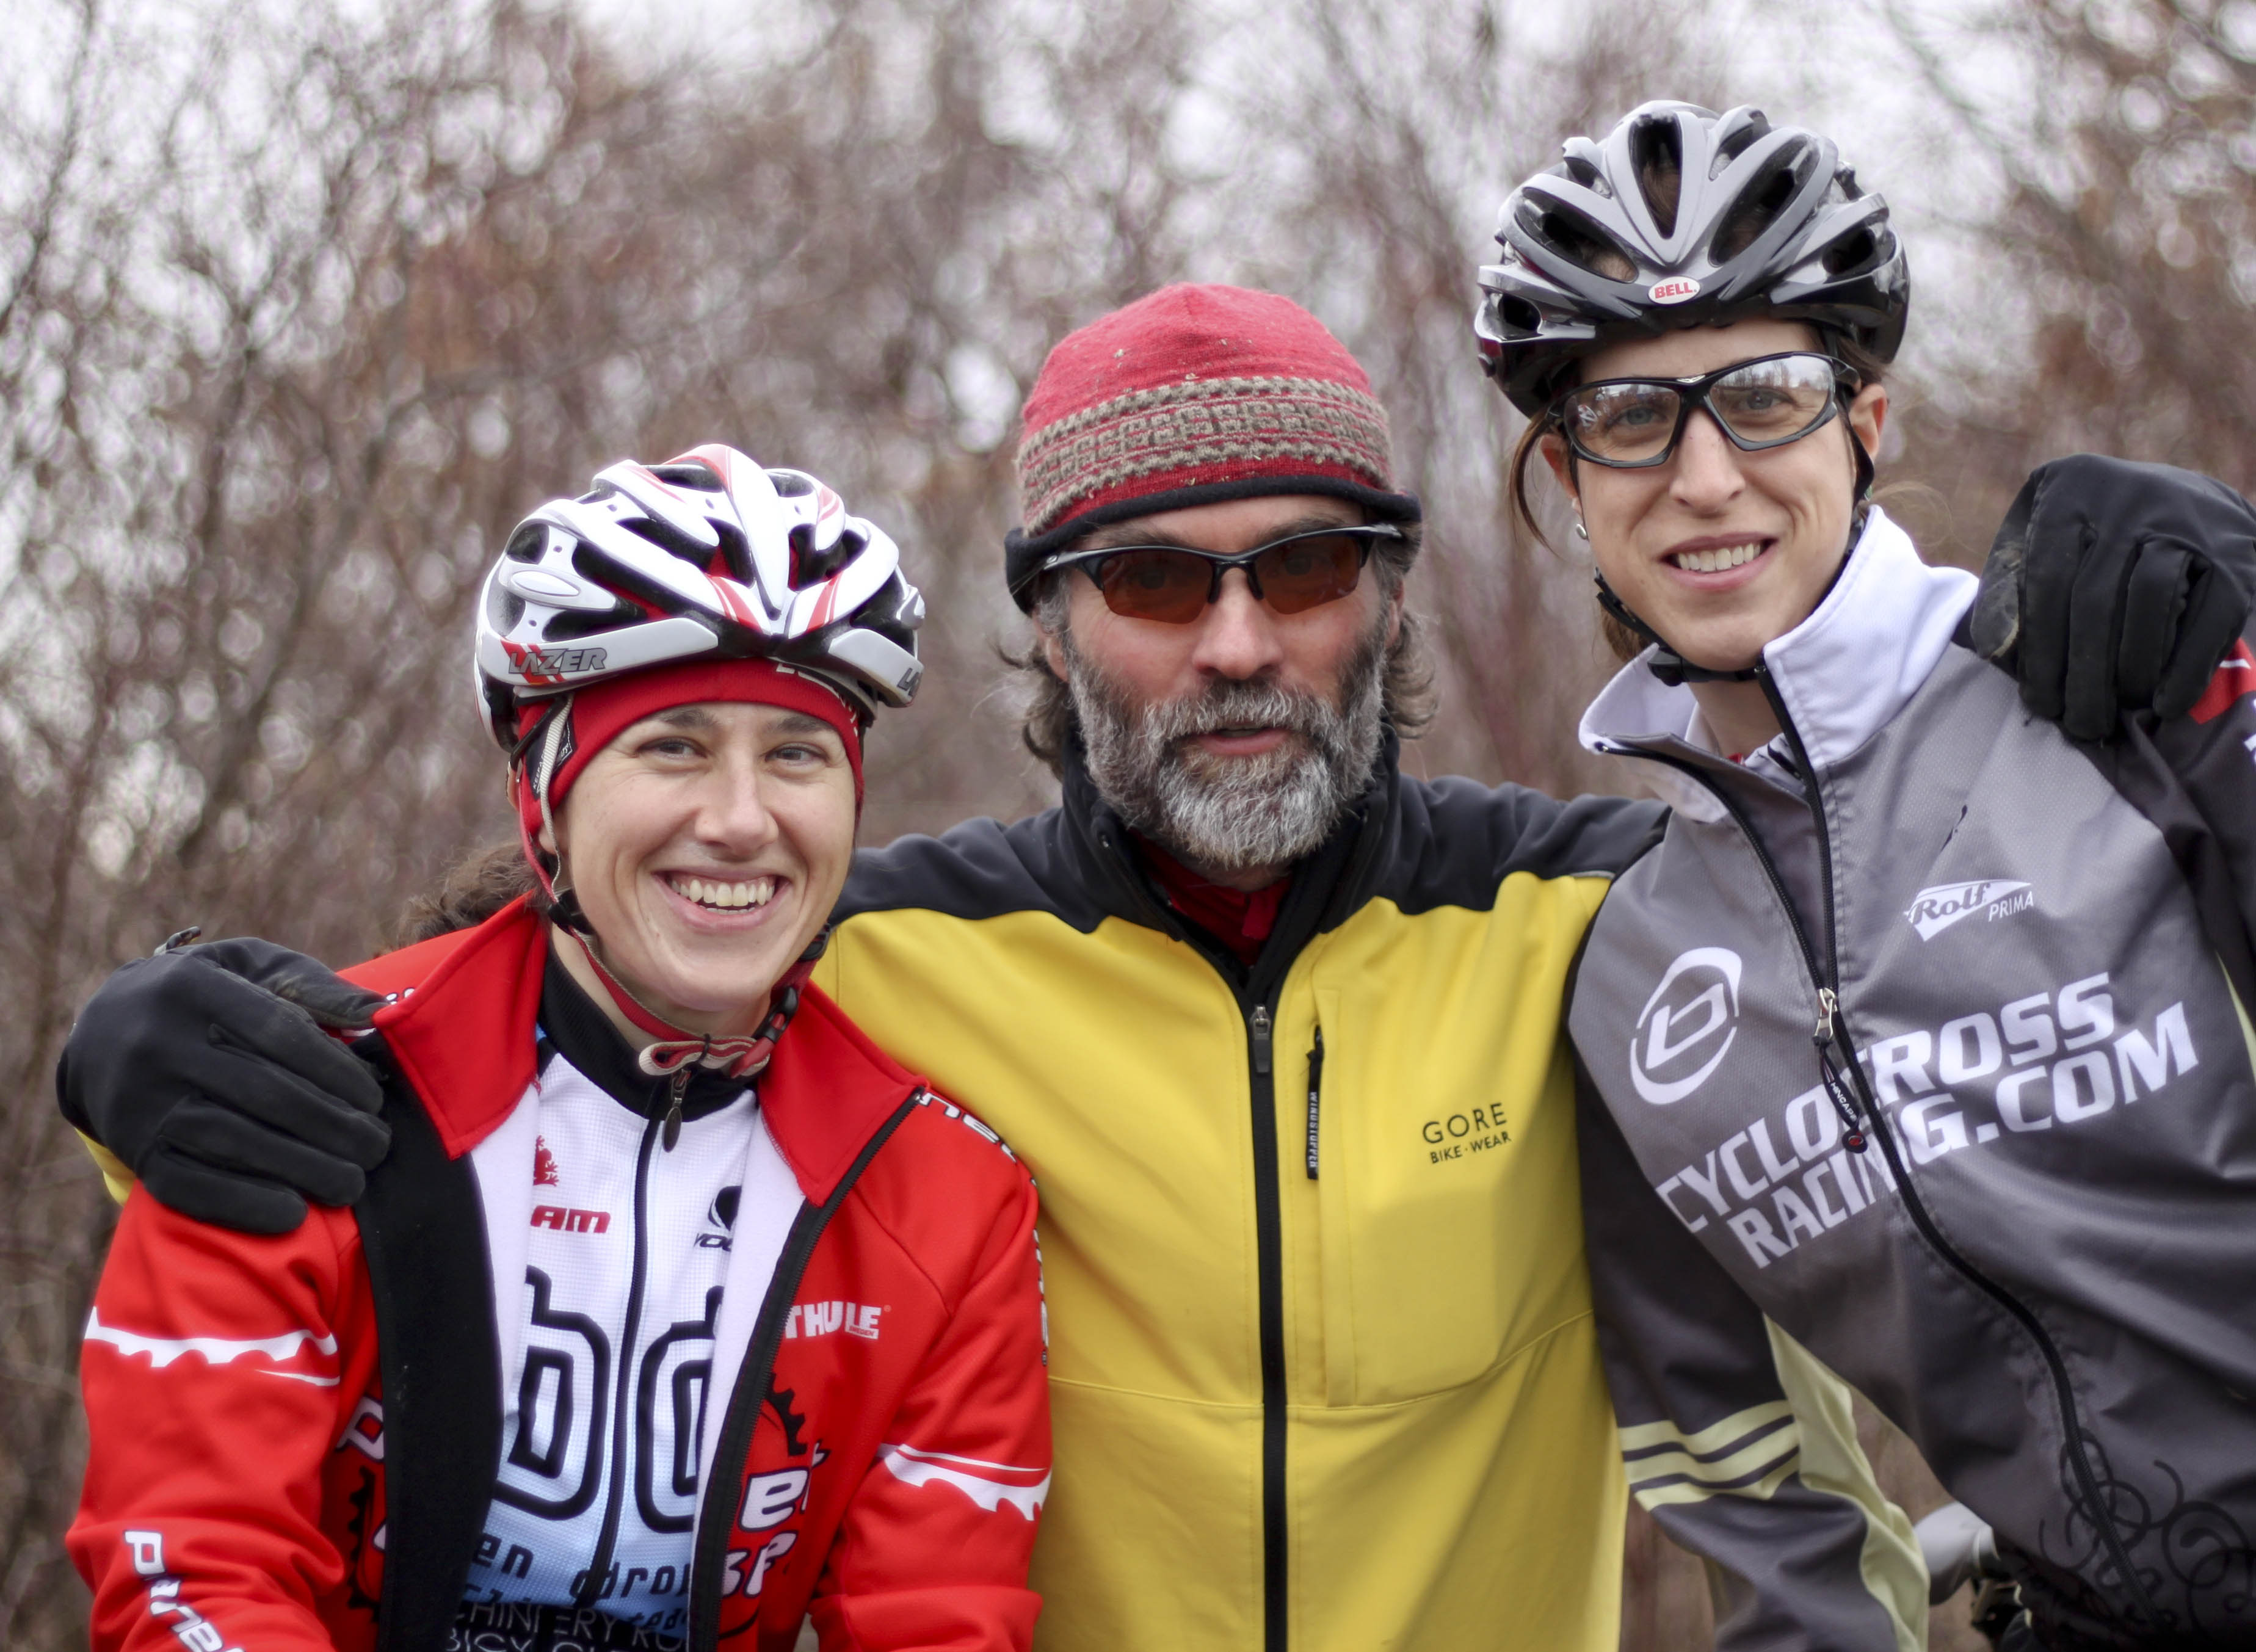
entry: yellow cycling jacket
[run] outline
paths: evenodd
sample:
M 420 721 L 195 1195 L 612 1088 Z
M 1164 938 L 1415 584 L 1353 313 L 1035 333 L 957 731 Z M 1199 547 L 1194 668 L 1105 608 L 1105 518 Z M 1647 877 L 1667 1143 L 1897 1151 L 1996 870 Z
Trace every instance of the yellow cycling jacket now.
M 1160 1649 L 1451 1652 L 1482 1647 L 1611 1651 L 1617 1646 L 1624 1481 L 1591 1321 L 1578 1204 L 1572 1072 L 1561 1026 L 1563 981 L 1611 873 L 1641 852 L 1659 819 L 1651 805 L 1400 778 L 1391 739 L 1378 779 L 1349 826 L 1298 870 L 1273 938 L 1251 970 L 1186 929 L 1158 897 L 1119 822 L 1071 767 L 1062 807 L 1008 827 L 985 819 L 860 856 L 816 981 L 886 1050 L 976 1107 L 1035 1171 L 1048 1291 L 1057 1478 L 1034 1563 L 1045 1652 Z

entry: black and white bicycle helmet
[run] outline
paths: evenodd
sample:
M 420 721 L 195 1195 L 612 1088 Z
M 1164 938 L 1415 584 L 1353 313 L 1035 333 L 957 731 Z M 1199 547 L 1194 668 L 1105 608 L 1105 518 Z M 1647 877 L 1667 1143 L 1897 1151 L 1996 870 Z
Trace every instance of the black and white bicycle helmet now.
M 1535 418 L 1563 386 L 1563 370 L 1574 359 L 1618 340 L 1760 314 L 1812 322 L 1832 347 L 1844 339 L 1882 364 L 1893 359 L 1903 337 L 1909 298 L 1908 268 L 1880 195 L 1862 192 L 1829 138 L 1797 126 L 1773 126 L 1759 110 L 1744 105 L 1722 115 L 1689 103 L 1655 100 L 1633 109 L 1602 141 L 1569 137 L 1559 164 L 1522 183 L 1505 201 L 1497 234 L 1503 257 L 1479 271 L 1483 293 L 1474 327 L 1486 369 L 1519 411 Z
M 486 580 L 478 608 L 475 671 L 487 725 L 505 749 L 518 746 L 521 707 L 628 671 L 702 658 L 768 657 L 816 676 L 840 692 L 866 724 L 879 706 L 907 706 L 923 675 L 915 642 L 925 604 L 902 573 L 896 544 L 871 523 L 849 515 L 835 491 L 802 471 L 764 468 L 734 448 L 708 444 L 655 467 L 624 460 L 599 472 L 589 494 L 545 503 L 518 526 Z

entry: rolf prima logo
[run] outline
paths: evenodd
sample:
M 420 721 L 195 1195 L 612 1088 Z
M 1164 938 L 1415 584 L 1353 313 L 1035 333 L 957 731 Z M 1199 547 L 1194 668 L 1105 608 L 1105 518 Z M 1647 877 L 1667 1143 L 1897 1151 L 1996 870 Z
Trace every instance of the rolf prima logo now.
M 1985 911 L 1990 922 L 2034 907 L 2034 895 L 2027 881 L 1982 880 L 1926 888 L 1919 891 L 1904 915 L 1924 942 L 1977 911 Z
M 1735 952 L 1721 947 L 1698 947 L 1682 953 L 1669 967 L 1643 1009 L 1631 1042 L 1631 1074 L 1638 1093 L 1651 1104 L 1666 1107 L 1689 1096 L 1715 1072 L 1736 1037 L 1743 960 Z

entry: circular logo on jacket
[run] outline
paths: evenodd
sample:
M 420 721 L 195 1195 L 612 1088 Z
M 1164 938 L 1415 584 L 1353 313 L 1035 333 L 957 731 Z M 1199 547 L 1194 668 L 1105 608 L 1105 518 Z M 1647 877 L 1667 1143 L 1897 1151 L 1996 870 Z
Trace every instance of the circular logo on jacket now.
M 1649 298 L 1654 304 L 1673 305 L 1683 303 L 1697 296 L 1701 290 L 1701 282 L 1689 277 L 1677 276 L 1666 278 L 1653 285 L 1649 289 Z
M 1737 953 L 1720 947 L 1699 947 L 1683 953 L 1669 967 L 1642 1010 L 1630 1045 L 1631 1077 L 1639 1093 L 1652 1105 L 1668 1106 L 1693 1093 L 1717 1071 L 1736 1037 L 1742 960 Z

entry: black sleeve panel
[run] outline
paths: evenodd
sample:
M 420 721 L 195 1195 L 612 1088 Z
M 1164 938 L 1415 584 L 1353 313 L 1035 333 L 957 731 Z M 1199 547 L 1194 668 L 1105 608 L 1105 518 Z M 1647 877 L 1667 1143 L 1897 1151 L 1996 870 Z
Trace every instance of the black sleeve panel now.
M 2245 1006 L 2256 1014 L 2256 652 L 2245 639 L 2217 671 L 2208 692 L 2189 716 L 2164 722 L 2146 713 L 2125 720 L 2122 737 L 2103 747 L 2082 747 L 2122 794 L 2157 827 L 2195 894 L 2204 931 Z
M 1657 842 L 1666 812 L 1658 803 L 1590 795 L 1563 802 L 1531 789 L 1509 784 L 1491 789 L 1459 777 L 1424 782 L 1405 776 L 1399 786 L 1396 834 L 1372 880 L 1371 895 L 1390 899 L 1410 916 L 1445 906 L 1489 910 L 1504 878 L 1522 871 L 1544 878 L 1617 875 Z
M 1085 934 L 1094 930 L 1108 912 L 1075 856 L 1062 811 L 1054 808 L 1008 826 L 987 817 L 964 822 L 940 836 L 909 835 L 880 848 L 857 851 L 833 922 L 876 910 L 927 910 L 972 921 L 1027 910 L 1050 911 Z
M 1920 1641 L 1928 1587 L 1907 1520 L 1884 1500 L 1857 1440 L 1849 1390 L 1766 1321 L 1759 1309 L 1653 1191 L 1578 1058 L 1578 1143 L 1594 1308 L 1631 1490 L 1674 1541 L 1709 1562 L 1720 1652 L 1891 1652 Z
M 1721 1422 L 1787 1398 L 1775 1372 L 1762 1311 L 1654 1192 L 1578 1057 L 1576 1118 L 1585 1230 L 1600 1339 L 1618 1420 L 1625 1428 L 1664 1420 L 1689 1436 L 1712 1430 Z

